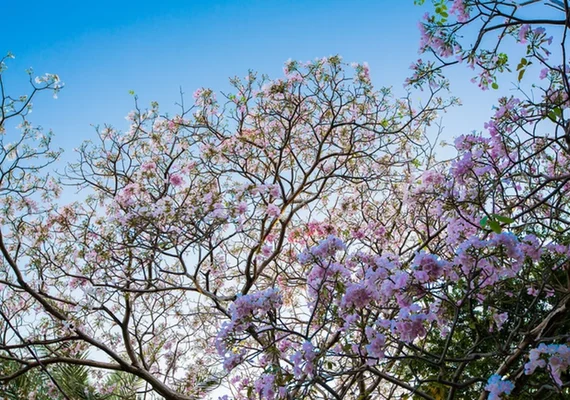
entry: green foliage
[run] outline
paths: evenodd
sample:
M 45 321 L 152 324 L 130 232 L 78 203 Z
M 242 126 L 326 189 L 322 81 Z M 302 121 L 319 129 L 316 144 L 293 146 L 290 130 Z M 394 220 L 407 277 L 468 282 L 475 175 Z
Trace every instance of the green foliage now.
M 506 224 L 510 224 L 514 222 L 512 218 L 495 214 L 491 214 L 490 216 L 486 216 L 480 220 L 480 226 L 483 228 L 488 228 L 496 233 L 502 233 L 502 227 L 501 223 Z
M 98 394 L 89 377 L 90 369 L 84 365 L 62 364 L 57 364 L 52 366 L 48 366 L 46 370 L 35 368 L 16 378 L 4 385 L 0 385 L 0 399 L 13 400 L 18 400 L 30 398 L 35 396 L 35 400 L 137 400 L 137 392 L 142 386 L 141 379 L 133 375 L 120 371 L 113 372 L 106 378 L 104 387 L 113 387 L 114 389 L 111 394 Z M 0 375 L 6 375 L 17 372 L 21 368 L 20 364 L 10 361 L 0 359 Z M 52 394 L 54 389 L 49 390 L 55 386 L 54 381 L 57 385 L 56 394 Z M 87 355 L 81 355 L 79 359 L 85 359 Z
M 137 391 L 141 388 L 143 383 L 141 379 L 134 375 L 120 371 L 116 371 L 108 376 L 105 387 L 113 386 L 116 388 L 112 395 L 105 397 L 105 400 L 137 400 Z
M 52 375 L 54 379 L 69 398 L 75 400 L 95 400 L 99 398 L 93 394 L 93 390 L 89 384 L 89 371 L 87 367 L 80 365 L 59 364 L 52 369 Z
M 446 23 L 449 16 L 447 7 L 446 0 L 433 0 L 435 14 L 440 18 L 435 21 L 439 24 L 443 24 Z
M 47 375 L 36 369 L 34 369 L 16 378 L 5 384 L 0 385 L 0 398 L 10 400 L 30 398 L 33 392 L 37 392 L 38 394 L 37 400 L 48 400 L 46 394 L 48 390 L 47 381 Z M 14 362 L 0 359 L 0 375 L 4 376 L 15 372 L 19 369 L 19 365 Z

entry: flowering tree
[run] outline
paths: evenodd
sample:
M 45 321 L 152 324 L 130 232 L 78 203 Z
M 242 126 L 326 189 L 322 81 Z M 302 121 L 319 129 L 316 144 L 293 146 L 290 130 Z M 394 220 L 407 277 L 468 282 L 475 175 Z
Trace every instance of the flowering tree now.
M 283 79 L 273 80 L 250 73 L 245 79 L 232 79 L 234 91 L 218 101 L 213 91 L 201 88 L 194 95 L 194 105 L 173 116 L 160 114 L 157 104 L 130 113 L 127 133 L 106 125 L 97 130 L 98 139 L 79 148 L 79 162 L 68 167 L 62 180 L 87 194 L 84 201 L 62 206 L 56 199 L 60 185 L 41 172 L 58 154 L 48 151 L 49 139 L 27 122 L 25 105 L 3 94 L 1 127 L 20 117 L 21 140 L 3 145 L 0 175 L 2 233 L 0 379 L 6 384 L 36 371 L 48 377 L 44 383 L 52 397 L 70 398 L 55 369 L 59 365 L 88 366 L 94 377 L 85 383 L 85 397 L 118 395 L 119 385 L 109 372 L 133 378 L 129 395 L 148 393 L 168 399 L 204 398 L 212 387 L 222 387 L 226 399 L 507 398 L 567 395 L 570 354 L 570 238 L 568 234 L 569 146 L 565 117 L 569 90 L 565 57 L 568 2 L 436 0 L 433 13 L 420 24 L 421 50 L 429 59 L 416 62 L 408 84 L 424 90 L 424 104 L 394 97 L 388 89 L 373 90 L 366 65 L 352 65 L 352 74 L 337 56 L 308 63 L 287 62 Z M 465 63 L 476 72 L 475 82 L 483 89 L 498 88 L 501 73 L 515 69 L 509 61 L 519 48 L 522 54 L 514 73 L 522 96 L 501 97 L 484 133 L 461 135 L 455 141 L 457 156 L 446 163 L 435 159 L 431 125 L 439 113 L 456 101 L 439 97 L 448 85 L 442 72 L 452 64 Z M 60 88 L 57 76 L 49 75 L 35 83 L 33 91 Z M 533 73 L 541 80 L 528 90 L 524 85 Z M 557 53 L 562 63 L 549 61 Z
M 303 294 L 289 295 L 294 289 L 270 289 L 246 295 L 233 302 L 231 320 L 218 335 L 218 352 L 223 355 L 241 387 L 264 398 L 282 397 L 317 398 L 500 398 L 512 395 L 523 399 L 568 394 L 570 277 L 568 237 L 569 142 L 564 113 L 568 105 L 568 80 L 565 42 L 569 11 L 568 2 L 457 1 L 435 1 L 435 15 L 428 14 L 421 24 L 421 51 L 436 57 L 415 63 L 408 84 L 421 88 L 436 88 L 444 82 L 443 67 L 464 62 L 478 72 L 473 81 L 483 89 L 498 89 L 498 74 L 511 71 L 508 54 L 501 49 L 520 43 L 522 55 L 516 67 L 516 81 L 520 83 L 521 97 L 500 97 L 493 118 L 485 124 L 486 133 L 459 136 L 455 142 L 458 158 L 435 166 L 423 158 L 402 184 L 393 186 L 386 198 L 367 188 L 343 199 L 326 222 L 335 230 L 315 238 L 318 242 L 301 252 L 297 260 L 308 270 Z M 526 72 L 533 73 L 546 84 L 533 86 L 528 94 L 524 86 Z M 559 48 L 548 47 L 557 41 L 546 33 L 549 27 L 559 38 Z M 287 299 L 304 295 L 301 305 Z M 553 54 L 560 54 L 561 63 L 549 61 Z M 273 346 L 258 341 L 260 337 L 268 337 Z M 472 42 L 467 33 L 475 31 Z
M 276 381 L 266 373 L 264 389 L 257 389 L 229 371 L 266 358 L 265 366 L 284 362 L 279 380 L 302 365 L 288 361 L 289 353 L 310 339 L 300 328 L 310 320 L 309 298 L 323 298 L 318 287 L 307 292 L 308 259 L 300 263 L 296 256 L 332 234 L 351 236 L 350 226 L 360 219 L 357 203 L 377 202 L 396 211 L 399 200 L 390 196 L 409 177 L 419 160 L 429 160 L 429 145 L 424 132 L 438 113 L 452 103 L 437 97 L 441 88 L 431 90 L 424 106 L 413 106 L 409 98 L 395 99 L 388 89 L 373 90 L 366 65 L 354 65 L 352 75 L 337 56 L 305 64 L 287 62 L 283 79 L 273 80 L 250 73 L 244 80 L 232 79 L 235 93 L 225 95 L 221 106 L 210 89 L 200 89 L 194 94 L 195 104 L 172 117 L 160 114 L 156 103 L 148 110 L 137 109 L 129 115 L 130 129 L 122 133 L 109 126 L 99 128 L 97 142 L 88 142 L 79 149 L 79 161 L 68 168 L 62 181 L 87 194 L 85 200 L 62 206 L 56 199 L 61 187 L 41 170 L 58 156 L 48 150 L 49 138 L 28 123 L 25 109 L 5 94 L 1 126 L 8 128 L 8 121 L 21 118 L 19 142 L 2 145 L 2 210 L 1 331 L 2 382 L 7 384 L 37 370 L 47 376 L 48 393 L 19 393 L 28 396 L 70 397 L 53 370 L 58 364 L 90 367 L 95 377 L 85 384 L 85 396 L 112 395 L 119 389 L 105 371 L 119 371 L 138 378 L 134 392 L 151 392 L 168 399 L 200 398 L 211 386 L 230 382 L 237 394 L 267 397 Z M 385 215 L 386 221 L 370 221 L 358 235 L 385 238 L 396 215 Z M 261 318 L 271 315 L 274 321 L 263 333 L 251 326 L 252 312 Z M 243 328 L 242 334 L 251 336 L 248 355 L 241 342 L 230 348 L 227 342 Z M 58 78 L 49 74 L 34 90 L 59 89 Z M 281 324 L 288 329 L 282 333 L 272 330 Z M 281 356 L 275 351 L 289 341 Z M 252 368 L 246 376 L 256 376 L 257 368 Z M 282 300 L 289 306 L 280 310 Z M 2 140 L 14 137 L 4 133 Z

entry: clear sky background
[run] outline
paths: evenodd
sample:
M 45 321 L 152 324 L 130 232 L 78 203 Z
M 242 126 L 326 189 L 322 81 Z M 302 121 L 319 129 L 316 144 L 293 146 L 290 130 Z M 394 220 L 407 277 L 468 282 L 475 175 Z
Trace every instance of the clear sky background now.
M 2 31 L 0 38 L 0 53 L 13 52 L 17 59 L 9 61 L 9 70 L 5 77 L 9 93 L 18 95 L 27 92 L 25 68 L 33 67 L 38 76 L 47 72 L 59 74 L 66 86 L 55 101 L 46 93 L 37 100 L 30 120 L 54 131 L 57 145 L 66 149 L 66 159 L 74 158 L 72 149 L 96 134 L 91 126 L 109 123 L 122 130 L 127 127 L 124 117 L 134 106 L 128 90 L 135 90 L 143 107 L 154 100 L 160 102 L 162 111 L 174 113 L 181 87 L 190 103 L 192 94 L 197 87 L 209 87 L 217 91 L 227 89 L 229 76 L 245 76 L 249 68 L 276 78 L 281 77 L 283 64 L 289 58 L 303 61 L 339 53 L 345 61 L 369 62 L 374 86 L 392 86 L 397 93 L 404 95 L 403 82 L 410 73 L 409 66 L 418 56 L 419 33 L 416 25 L 427 8 L 413 5 L 413 0 L 302 0 L 194 1 L 190 0 L 136 1 L 42 1 L 0 0 Z M 449 138 L 474 130 L 480 130 L 490 114 L 496 92 L 483 93 L 468 81 L 473 73 L 463 66 L 448 71 L 452 81 L 453 93 L 462 98 L 464 106 L 444 116 L 445 136 Z

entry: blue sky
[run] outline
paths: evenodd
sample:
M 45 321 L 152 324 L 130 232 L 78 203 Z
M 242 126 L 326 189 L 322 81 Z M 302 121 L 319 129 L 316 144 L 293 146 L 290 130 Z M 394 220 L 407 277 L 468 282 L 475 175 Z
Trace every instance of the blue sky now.
M 347 61 L 369 62 L 374 86 L 392 86 L 400 93 L 411 62 L 419 57 L 417 51 L 419 40 L 417 22 L 427 9 L 415 6 L 412 0 L 380 0 L 322 1 L 318 0 L 252 1 L 193 1 L 189 0 L 137 1 L 58 2 L 5 0 L 2 9 L 3 34 L 0 38 L 0 53 L 11 51 L 17 58 L 10 63 L 6 80 L 10 94 L 25 93 L 26 76 L 24 70 L 31 65 L 38 76 L 46 72 L 59 74 L 66 85 L 56 101 L 46 94 L 36 101 L 31 121 L 54 130 L 57 145 L 64 147 L 69 157 L 82 140 L 95 137 L 92 125 L 111 124 L 119 128 L 126 128 L 124 117 L 133 107 L 133 100 L 128 91 L 135 90 L 143 106 L 154 100 L 159 102 L 163 111 L 175 112 L 180 88 L 186 93 L 189 101 L 196 87 L 209 87 L 217 91 L 227 89 L 229 76 L 244 76 L 249 68 L 276 78 L 281 75 L 284 61 L 290 58 L 304 61 L 338 53 Z M 496 93 L 483 94 L 469 82 L 470 72 L 463 67 L 451 71 L 454 93 L 463 99 L 465 106 L 446 115 L 446 136 L 453 137 L 482 127 Z

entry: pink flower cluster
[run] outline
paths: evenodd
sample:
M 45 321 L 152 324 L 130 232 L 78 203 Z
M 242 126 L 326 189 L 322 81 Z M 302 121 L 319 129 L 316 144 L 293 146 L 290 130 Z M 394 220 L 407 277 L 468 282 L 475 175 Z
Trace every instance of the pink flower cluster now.
M 525 365 L 525 374 L 530 375 L 534 373 L 537 368 L 547 368 L 557 385 L 561 387 L 565 383 L 562 381 L 561 374 L 566 371 L 567 371 L 570 365 L 570 346 L 563 344 L 553 344 L 547 345 L 542 343 L 536 348 L 531 350 L 529 354 L 529 361 Z
M 324 259 L 328 257 L 333 257 L 337 251 L 345 250 L 346 246 L 341 239 L 333 235 L 329 235 L 326 239 L 321 240 L 317 246 L 312 247 L 309 251 L 305 251 L 298 255 L 298 259 L 300 263 L 305 264 L 312 261 L 320 259 Z
M 441 278 L 443 275 L 444 270 L 448 270 L 450 268 L 449 264 L 439 259 L 432 254 L 421 251 L 416 256 L 413 262 L 414 276 L 420 283 L 434 282 Z
M 280 307 L 282 303 L 281 293 L 277 289 L 271 288 L 266 289 L 266 290 L 242 296 L 238 296 L 229 308 L 231 315 L 231 320 L 235 327 L 247 328 L 247 323 L 253 316 L 262 316 L 271 310 Z M 246 323 L 244 326 L 240 324 Z
M 513 233 L 503 232 L 499 234 L 494 234 L 488 239 L 480 239 L 476 237 L 471 237 L 459 246 L 453 264 L 459 266 L 462 272 L 466 277 L 478 276 L 475 278 L 481 287 L 485 287 L 493 285 L 499 281 L 508 278 L 514 277 L 520 270 L 526 258 L 535 259 L 539 256 L 541 251 L 539 243 L 531 235 L 521 242 Z
M 276 218 L 280 216 L 281 212 L 281 209 L 275 204 L 269 204 L 266 209 L 266 215 Z
M 465 5 L 465 1 L 463 0 L 454 0 L 450 9 L 449 8 L 449 13 L 453 15 L 456 15 L 457 21 L 461 23 L 464 23 L 468 21 L 470 16 L 469 13 L 469 8 Z
M 276 398 L 275 383 L 275 376 L 272 374 L 262 374 L 256 381 L 254 385 L 256 391 L 259 395 L 261 399 L 272 400 Z
M 307 374 L 309 376 L 313 376 L 315 366 L 314 364 L 317 354 L 315 349 L 311 342 L 307 341 L 302 344 L 302 349 L 294 353 L 290 358 L 293 365 L 293 373 L 295 377 L 300 378 L 303 374 Z
M 423 52 L 430 49 L 439 56 L 445 58 L 455 55 L 460 55 L 462 49 L 458 43 L 453 40 L 443 28 L 439 27 L 429 26 L 421 22 L 418 25 L 420 32 L 420 51 Z
M 245 353 L 244 350 L 237 354 L 229 349 L 226 343 L 233 335 L 243 332 L 247 329 L 252 326 L 255 320 L 262 320 L 265 315 L 272 310 L 278 309 L 282 304 L 282 298 L 280 293 L 277 289 L 269 288 L 265 290 L 237 297 L 235 301 L 230 305 L 229 310 L 231 314 L 231 318 L 230 322 L 226 322 L 221 328 L 216 339 L 216 347 L 218 354 L 224 357 L 224 365 L 226 370 L 231 370 L 241 362 Z
M 365 347 L 368 357 L 380 360 L 384 358 L 384 348 L 386 341 L 386 337 L 377 330 L 372 327 L 367 326 L 365 330 L 366 337 L 369 343 Z

